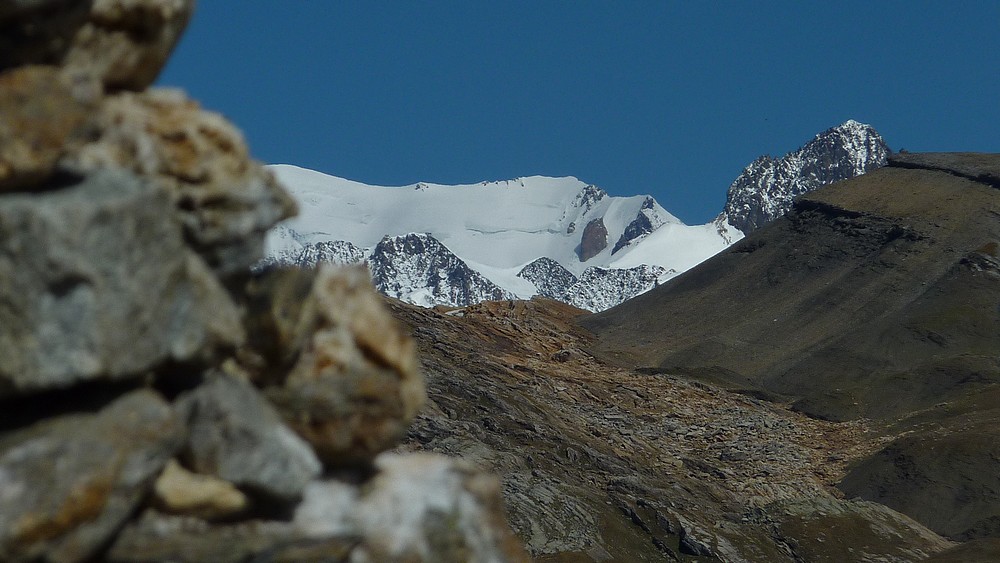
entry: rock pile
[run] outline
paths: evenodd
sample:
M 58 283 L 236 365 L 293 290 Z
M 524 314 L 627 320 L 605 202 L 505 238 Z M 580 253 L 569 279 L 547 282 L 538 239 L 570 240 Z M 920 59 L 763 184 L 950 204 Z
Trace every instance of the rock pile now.
M 412 341 L 394 322 L 361 269 L 276 269 L 251 275 L 250 266 L 262 258 L 264 231 L 295 212 L 293 201 L 263 167 L 251 160 L 239 132 L 220 116 L 204 111 L 178 91 L 149 88 L 191 15 L 192 0 L 31 0 L 0 4 L 0 313 L 0 560 L 7 561 L 497 561 L 524 560 L 524 552 L 505 523 L 497 480 L 441 455 L 383 453 L 402 438 L 426 396 Z

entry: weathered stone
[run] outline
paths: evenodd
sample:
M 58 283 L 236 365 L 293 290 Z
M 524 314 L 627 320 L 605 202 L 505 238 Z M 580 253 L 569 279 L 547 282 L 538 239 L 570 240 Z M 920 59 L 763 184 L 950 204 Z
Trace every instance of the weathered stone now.
M 164 187 L 171 196 L 181 218 L 187 240 L 217 272 L 224 276 L 245 272 L 263 256 L 263 237 L 267 229 L 295 212 L 295 202 L 278 184 L 271 173 L 250 158 L 240 132 L 220 115 L 203 110 L 177 90 L 155 89 L 139 94 L 124 92 L 105 99 L 89 124 L 94 141 L 66 156 L 59 164 L 72 171 L 83 172 L 109 167 L 127 168 L 143 177 L 151 178 Z
M 375 459 L 377 474 L 358 491 L 337 481 L 317 482 L 309 486 L 305 500 L 296 512 L 293 522 L 305 535 L 316 538 L 343 537 L 355 534 L 361 538 L 361 543 L 352 554 L 352 561 L 453 561 L 512 562 L 529 560 L 519 542 L 506 524 L 499 482 L 495 477 L 481 473 L 468 464 L 434 454 L 384 454 Z
M 136 391 L 121 398 L 95 415 L 69 415 L 45 421 L 0 437 L 0 542 L 0 560 L 11 561 L 43 559 L 55 562 L 85 561 L 113 535 L 140 503 L 158 473 L 182 444 L 183 429 L 170 406 L 152 391 Z
M 272 304 L 289 302 L 289 295 L 300 295 L 303 285 L 298 277 L 315 278 L 304 301 L 295 308 L 298 314 L 289 319 L 278 318 L 270 324 L 269 334 L 279 333 L 276 343 L 302 345 L 290 372 L 280 386 L 270 387 L 265 392 L 291 426 L 312 445 L 325 464 L 332 466 L 364 462 L 398 442 L 423 402 L 425 395 L 423 379 L 418 370 L 414 344 L 389 314 L 372 286 L 366 268 L 322 266 L 317 274 L 287 270 L 275 270 L 265 275 L 277 278 L 272 285 Z M 271 357 L 295 357 L 294 351 L 271 350 Z M 253 313 L 249 316 L 261 318 L 262 313 Z M 257 321 L 257 326 L 266 326 L 267 322 Z M 274 315 L 283 316 L 280 308 Z
M 171 460 L 155 483 L 154 488 L 156 504 L 163 511 L 169 513 L 194 516 L 206 520 L 212 520 L 231 517 L 245 511 L 250 505 L 248 498 L 232 484 L 214 476 L 191 473 L 175 461 Z
M 63 64 L 73 68 L 85 69 L 97 75 L 109 89 L 143 90 L 154 82 L 186 26 L 194 7 L 194 0 L 94 0 L 88 22 L 80 27 L 74 36 L 72 45 L 64 57 Z
M 0 145 L 0 192 L 26 188 L 40 183 L 53 173 L 58 160 L 71 144 L 83 142 L 80 136 L 81 126 L 96 105 L 100 92 L 100 86 L 85 77 L 72 77 L 54 67 L 32 66 L 11 70 L 0 74 Z
M 185 458 L 196 472 L 217 476 L 246 490 L 272 500 L 283 502 L 297 501 L 307 483 L 319 474 L 321 466 L 309 446 L 286 426 L 276 412 L 250 384 L 230 376 L 217 376 L 180 399 L 178 408 L 185 415 L 189 428 L 189 442 L 185 449 Z
M 167 195 L 154 186 L 118 169 L 94 173 L 71 186 L 34 195 L 20 194 L 0 195 L 0 351 L 0 397 L 55 388 L 64 388 L 84 380 L 133 378 L 167 363 L 211 364 L 219 351 L 241 344 L 243 332 L 234 303 L 202 261 L 185 247 Z
M 0 4 L 0 70 L 28 64 L 58 64 L 72 45 L 72 40 L 76 33 L 88 20 L 93 0 L 6 0 Z

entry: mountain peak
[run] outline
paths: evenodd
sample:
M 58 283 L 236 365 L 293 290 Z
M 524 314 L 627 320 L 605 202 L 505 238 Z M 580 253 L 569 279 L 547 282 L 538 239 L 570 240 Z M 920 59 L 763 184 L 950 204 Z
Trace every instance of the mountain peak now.
M 825 185 L 864 174 L 885 165 L 891 151 L 877 131 L 869 125 L 851 119 L 818 134 L 808 143 L 778 159 L 765 155 L 754 160 L 730 186 L 723 216 L 732 225 L 747 234 L 787 212 L 794 198 Z

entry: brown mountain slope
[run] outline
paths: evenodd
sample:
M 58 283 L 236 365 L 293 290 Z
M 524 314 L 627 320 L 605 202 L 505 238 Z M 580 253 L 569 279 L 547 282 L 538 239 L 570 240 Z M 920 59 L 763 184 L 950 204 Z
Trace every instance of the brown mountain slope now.
M 619 365 L 645 367 L 647 371 L 687 375 L 794 401 L 796 408 L 812 415 L 835 420 L 880 419 L 897 438 L 876 454 L 855 464 L 840 486 L 846 493 L 886 504 L 957 540 L 1000 535 L 1000 407 L 1000 184 L 1000 154 L 898 154 L 880 171 L 813 192 L 798 200 L 792 212 L 676 280 L 607 312 L 581 319 L 580 324 L 596 333 L 594 353 Z
M 593 344 L 592 337 L 572 322 L 585 313 L 553 300 L 537 299 L 527 302 L 487 303 L 451 311 L 421 309 L 393 302 L 394 314 L 410 327 L 418 343 L 430 401 L 411 429 L 407 447 L 460 455 L 500 474 L 510 522 L 539 562 L 639 561 L 919 561 L 951 544 L 900 513 L 871 502 L 844 500 L 834 485 L 844 476 L 850 463 L 868 456 L 891 438 L 881 437 L 864 421 L 837 423 L 812 419 L 779 405 L 674 376 L 645 374 L 601 363 L 581 350 Z

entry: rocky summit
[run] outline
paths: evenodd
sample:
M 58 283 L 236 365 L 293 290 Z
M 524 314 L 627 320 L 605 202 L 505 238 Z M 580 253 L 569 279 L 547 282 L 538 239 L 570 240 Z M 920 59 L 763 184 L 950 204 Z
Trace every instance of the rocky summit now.
M 296 211 L 295 203 L 269 170 L 253 160 L 237 128 L 177 91 L 149 88 L 190 17 L 193 2 L 185 0 L 44 0 L 0 3 L 0 293 L 0 560 L 7 562 L 476 561 L 527 561 L 526 553 L 506 522 L 499 480 L 464 461 L 430 453 L 392 454 L 427 398 L 413 340 L 390 315 L 364 268 L 277 268 L 251 273 L 263 256 L 264 232 Z M 352 251 L 330 247 L 324 256 Z

